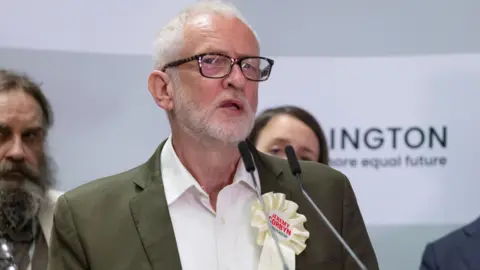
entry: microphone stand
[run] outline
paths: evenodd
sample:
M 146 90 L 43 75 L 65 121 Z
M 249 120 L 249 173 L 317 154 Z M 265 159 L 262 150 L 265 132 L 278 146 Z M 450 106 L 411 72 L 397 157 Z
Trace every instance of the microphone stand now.
M 326 224 L 330 230 L 340 242 L 349 254 L 354 260 L 361 270 L 367 270 L 366 266 L 363 264 L 357 256 L 330 222 L 328 219 L 318 207 L 313 200 L 305 190 L 302 183 L 300 175 L 301 175 L 301 168 L 295 153 L 293 147 L 289 145 L 285 149 L 285 154 L 286 154 L 290 169 L 291 169 L 291 173 L 295 176 L 298 183 L 301 191 L 304 196 L 315 210 L 315 211 Z
M 367 270 L 367 269 L 363 263 L 361 262 L 357 256 L 345 241 L 339 234 L 323 213 L 317 206 L 312 199 L 304 189 L 302 184 L 300 184 L 300 188 L 302 192 L 305 197 L 314 208 L 315 209 L 317 213 L 326 224 L 336 237 L 341 243 L 360 268 L 362 270 Z M 297 179 L 300 183 L 299 175 L 300 174 L 296 174 Z
M 246 171 L 249 173 L 254 185 L 257 195 L 262 207 L 262 210 L 268 225 L 269 231 L 273 239 L 282 262 L 283 270 L 289 270 L 282 252 L 281 251 L 278 238 L 271 222 L 267 211 L 265 203 L 261 194 L 261 190 L 257 183 L 255 175 L 254 176 L 255 166 L 253 160 L 251 156 L 250 151 L 246 142 L 243 141 L 238 144 L 238 148 L 245 166 Z

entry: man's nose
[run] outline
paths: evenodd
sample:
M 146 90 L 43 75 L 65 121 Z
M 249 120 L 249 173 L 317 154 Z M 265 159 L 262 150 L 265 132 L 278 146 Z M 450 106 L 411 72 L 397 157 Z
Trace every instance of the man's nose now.
M 13 138 L 11 142 L 10 148 L 7 153 L 6 156 L 8 159 L 16 161 L 23 161 L 25 158 L 25 151 L 23 141 L 20 139 L 22 138 Z
M 245 88 L 246 82 L 247 80 L 242 71 L 239 65 L 235 64 L 232 68 L 231 72 L 230 73 L 224 80 L 224 87 L 227 88 L 233 88 L 238 90 L 242 90 Z

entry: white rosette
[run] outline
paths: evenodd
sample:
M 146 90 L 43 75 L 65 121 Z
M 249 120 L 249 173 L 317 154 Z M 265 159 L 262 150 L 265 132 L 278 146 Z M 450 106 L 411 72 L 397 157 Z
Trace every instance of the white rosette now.
M 262 195 L 265 204 L 266 210 L 272 223 L 275 232 L 279 241 L 280 248 L 289 269 L 295 269 L 295 255 L 299 255 L 306 247 L 306 241 L 309 237 L 309 232 L 303 227 L 306 220 L 305 216 L 297 213 L 298 206 L 295 202 L 284 199 L 286 194 L 269 192 Z M 270 233 L 266 218 L 263 211 L 260 201 L 257 199 L 252 206 L 252 215 L 251 226 L 258 229 L 257 244 L 263 247 L 260 258 L 258 270 L 283 270 L 281 257 L 279 255 L 274 241 Z

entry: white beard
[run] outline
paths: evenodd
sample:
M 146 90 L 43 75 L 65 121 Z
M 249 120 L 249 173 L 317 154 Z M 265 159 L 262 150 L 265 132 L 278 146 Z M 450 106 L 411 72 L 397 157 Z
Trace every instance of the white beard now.
M 248 102 L 243 96 L 237 95 L 233 97 L 243 102 L 243 110 L 245 110 L 246 116 L 241 116 L 235 119 L 225 120 L 220 120 L 215 118 L 215 101 L 210 108 L 200 108 L 197 103 L 188 99 L 178 80 L 173 79 L 174 86 L 177 86 L 174 95 L 174 106 L 173 117 L 177 120 L 177 124 L 187 133 L 197 138 L 212 138 L 223 142 L 227 144 L 236 143 L 245 140 L 253 128 L 254 122 L 254 114 Z

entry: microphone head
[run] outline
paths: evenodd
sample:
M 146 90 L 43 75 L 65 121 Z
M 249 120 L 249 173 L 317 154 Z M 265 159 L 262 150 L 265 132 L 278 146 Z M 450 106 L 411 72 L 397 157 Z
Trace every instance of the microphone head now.
M 284 150 L 287 157 L 287 158 L 292 174 L 295 175 L 301 174 L 301 168 L 299 164 L 298 160 L 296 156 L 294 148 L 290 145 L 287 145 Z
M 244 141 L 242 141 L 238 144 L 238 148 L 245 166 L 246 170 L 246 171 L 250 173 L 255 171 L 255 168 L 253 160 L 251 156 L 249 148 L 246 142 Z

